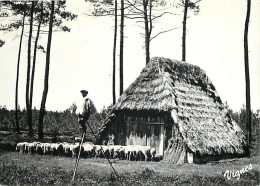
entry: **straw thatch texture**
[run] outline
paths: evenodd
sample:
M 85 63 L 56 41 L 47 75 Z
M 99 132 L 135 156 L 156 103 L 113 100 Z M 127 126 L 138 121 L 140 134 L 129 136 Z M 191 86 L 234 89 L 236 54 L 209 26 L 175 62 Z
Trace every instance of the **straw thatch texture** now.
M 187 147 L 193 152 L 198 152 L 201 154 L 212 154 L 233 153 L 244 154 L 245 141 L 245 137 L 242 131 L 237 124 L 233 121 L 224 107 L 216 90 L 204 71 L 197 66 L 174 60 L 164 58 L 154 57 L 142 71 L 140 75 L 121 96 L 114 107 L 114 111 L 118 112 L 123 110 L 140 111 L 150 111 L 169 112 L 174 122 L 177 126 Z
M 177 85 L 174 87 L 176 96 L 176 100 L 178 104 L 178 108 L 172 110 L 172 116 L 176 118 L 175 121 L 179 128 L 179 130 L 182 135 L 184 140 L 191 151 L 195 152 L 199 152 L 201 154 L 214 154 L 231 153 L 244 154 L 245 138 L 242 131 L 239 127 L 230 117 L 226 109 L 222 106 L 221 102 L 216 101 L 211 97 L 207 96 L 207 93 L 194 87 L 190 84 L 182 83 L 182 85 Z

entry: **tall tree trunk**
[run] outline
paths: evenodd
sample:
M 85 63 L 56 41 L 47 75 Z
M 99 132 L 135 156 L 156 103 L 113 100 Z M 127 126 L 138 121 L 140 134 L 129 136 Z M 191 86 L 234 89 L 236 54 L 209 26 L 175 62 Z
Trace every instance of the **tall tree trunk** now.
M 30 95 L 30 109 L 32 110 L 33 94 L 34 81 L 35 67 L 36 62 L 37 50 L 38 41 L 40 32 L 41 25 L 42 21 L 43 13 L 43 3 L 41 6 L 41 12 L 39 22 L 38 24 L 36 37 L 35 42 L 34 48 L 33 63 L 32 69 L 31 80 Z
M 31 57 L 31 42 L 32 36 L 33 22 L 33 18 L 35 2 L 33 0 L 32 3 L 30 13 L 30 28 L 29 32 L 28 47 L 28 56 L 27 69 L 27 73 L 26 90 L 26 99 L 27 117 L 27 122 L 29 129 L 29 135 L 33 135 L 32 120 L 32 112 L 30 104 L 29 93 L 30 75 Z
M 147 8 L 148 6 L 148 1 L 150 0 L 143 0 L 144 17 L 145 31 L 145 48 L 146 60 L 146 64 L 148 64 L 150 60 L 150 40 L 149 27 L 148 12 Z
M 182 61 L 186 61 L 186 28 L 187 18 L 188 6 L 189 0 L 185 0 L 184 6 L 184 10 L 183 25 L 183 30 L 182 45 Z
M 52 35 L 53 22 L 54 12 L 54 1 L 51 1 L 51 11 L 49 24 L 48 39 L 47 47 L 46 58 L 45 76 L 44 83 L 44 89 L 43 91 L 41 105 L 39 117 L 39 122 L 38 131 L 39 139 L 43 139 L 43 119 L 46 112 L 45 107 L 48 91 L 48 84 L 49 74 L 50 56 L 51 45 Z
M 123 51 L 124 45 L 123 47 L 124 43 L 124 0 L 121 0 L 121 17 L 120 32 L 120 68 L 119 66 L 120 70 L 120 95 L 122 94 L 124 89 L 123 88 Z
M 149 0 L 149 30 L 148 34 L 149 32 L 148 38 L 149 46 L 148 50 L 149 56 L 149 60 L 148 63 L 150 60 L 150 49 L 151 35 L 153 26 L 152 21 L 152 0 Z
M 115 28 L 114 33 L 114 38 L 113 53 L 113 78 L 112 86 L 113 104 L 117 103 L 116 102 L 116 98 L 115 83 L 116 79 L 115 81 L 115 77 L 116 61 L 116 52 L 117 36 L 117 0 L 115 0 L 115 23 L 113 24 L 115 24 L 114 28 L 115 26 L 114 30 Z
M 247 128 L 248 148 L 249 146 L 248 152 L 249 157 L 250 155 L 250 150 L 249 150 L 251 146 L 251 113 L 250 88 L 250 80 L 249 65 L 248 46 L 248 31 L 250 19 L 251 4 L 251 0 L 247 0 L 247 10 L 245 23 L 244 36 L 244 55 L 245 71 L 245 75 L 246 93 L 246 104 L 247 122 Z
M 18 111 L 18 93 L 19 77 L 20 62 L 21 50 L 23 38 L 24 29 L 25 13 L 26 12 L 24 12 L 22 24 L 22 29 L 20 39 L 19 48 L 18 57 L 17 68 L 16 83 L 15 100 L 15 118 L 16 126 L 16 130 L 19 134 L 20 130 L 19 124 Z

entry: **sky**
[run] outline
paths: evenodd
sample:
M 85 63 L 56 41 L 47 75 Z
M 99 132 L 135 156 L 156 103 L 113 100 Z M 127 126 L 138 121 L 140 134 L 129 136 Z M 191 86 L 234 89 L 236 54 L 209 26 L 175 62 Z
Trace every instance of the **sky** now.
M 99 111 L 112 103 L 112 75 L 113 27 L 114 22 L 113 17 L 99 17 L 87 16 L 83 13 L 89 13 L 89 8 L 84 0 L 67 0 L 67 9 L 78 15 L 78 18 L 74 21 L 67 23 L 71 29 L 70 33 L 55 32 L 52 39 L 49 81 L 49 88 L 46 105 L 46 110 L 62 111 L 70 107 L 73 102 L 77 102 L 81 95 L 79 91 L 86 88 L 89 92 L 89 96 Z M 246 0 L 212 0 L 208 1 L 204 0 L 199 3 L 200 11 L 198 15 L 189 12 L 189 18 L 187 22 L 187 51 L 186 58 L 187 62 L 199 66 L 204 70 L 215 86 L 223 102 L 227 102 L 230 108 L 237 111 L 245 104 L 245 85 L 243 39 L 246 10 Z M 20 30 L 10 33 L 0 32 L 0 39 L 5 40 L 5 44 L 0 50 L 0 105 L 11 109 L 15 109 L 15 92 L 16 70 Z M 174 11 L 180 15 L 169 15 L 155 22 L 152 35 L 156 35 L 160 31 L 177 28 L 159 36 L 151 42 L 151 57 L 156 56 L 181 60 L 182 13 L 179 9 Z M 124 67 L 124 90 L 139 76 L 141 71 L 145 66 L 144 38 L 139 34 L 145 32 L 134 20 L 125 20 Z M 260 109 L 260 88 L 259 84 L 260 74 L 260 37 L 259 33 L 260 27 L 260 0 L 253 0 L 249 30 L 249 54 L 251 89 L 251 104 L 253 110 Z M 33 106 L 39 109 L 43 90 L 46 55 L 39 51 L 37 57 Z M 27 54 L 27 37 L 24 38 L 20 68 L 19 95 L 18 101 L 21 108 L 25 108 L 25 97 Z M 47 35 L 42 35 L 38 43 L 46 47 L 47 41 Z M 117 100 L 119 91 L 118 70 L 117 72 Z M 117 71 L 119 68 L 119 55 L 117 55 Z

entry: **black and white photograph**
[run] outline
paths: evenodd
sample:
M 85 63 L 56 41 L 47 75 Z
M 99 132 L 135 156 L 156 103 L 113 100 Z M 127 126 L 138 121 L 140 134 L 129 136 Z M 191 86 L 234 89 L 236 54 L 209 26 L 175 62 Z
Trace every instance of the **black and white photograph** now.
M 0 185 L 140 185 L 155 186 L 159 185 L 252 186 L 260 186 L 260 129 L 260 0 L 7 0 L 0 0 Z

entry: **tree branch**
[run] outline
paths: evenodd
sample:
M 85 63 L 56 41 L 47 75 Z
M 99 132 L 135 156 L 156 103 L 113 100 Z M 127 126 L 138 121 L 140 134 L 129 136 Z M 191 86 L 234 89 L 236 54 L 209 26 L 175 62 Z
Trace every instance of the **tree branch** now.
M 180 15 L 179 14 L 175 14 L 170 12 L 163 12 L 163 13 L 157 16 L 153 16 L 152 20 L 154 20 L 163 16 L 166 14 L 176 15 Z
M 155 36 L 151 37 L 150 41 L 151 41 L 160 35 L 164 33 L 166 33 L 179 28 L 180 27 L 176 27 L 171 29 L 163 31 L 162 31 L 156 34 Z
M 199 0 L 195 2 L 194 3 L 194 4 L 198 3 L 203 0 Z

